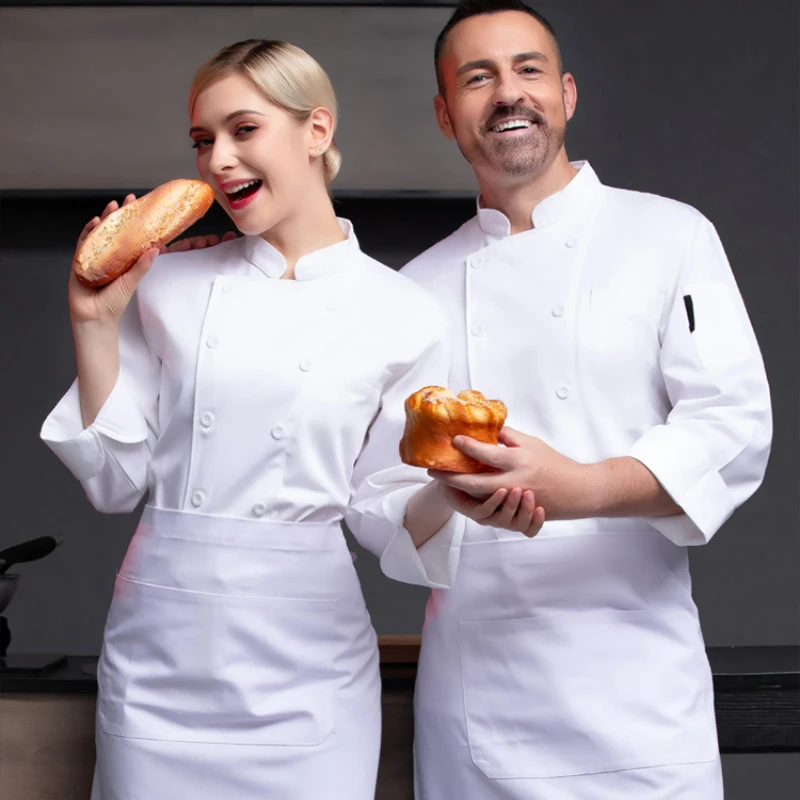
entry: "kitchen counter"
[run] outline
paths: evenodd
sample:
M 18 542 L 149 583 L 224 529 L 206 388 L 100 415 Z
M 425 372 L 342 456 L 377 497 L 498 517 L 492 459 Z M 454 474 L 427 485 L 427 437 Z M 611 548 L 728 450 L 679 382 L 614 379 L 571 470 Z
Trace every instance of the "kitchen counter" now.
M 41 674 L 0 672 L 0 797 L 18 800 L 87 800 L 94 760 L 94 717 L 97 657 L 72 655 L 63 666 Z M 800 752 L 800 646 L 708 648 L 708 654 L 714 678 L 716 717 L 722 753 L 763 753 Z M 383 740 L 376 800 L 413 800 L 412 778 L 413 694 L 420 638 L 412 636 L 380 637 L 383 690 Z

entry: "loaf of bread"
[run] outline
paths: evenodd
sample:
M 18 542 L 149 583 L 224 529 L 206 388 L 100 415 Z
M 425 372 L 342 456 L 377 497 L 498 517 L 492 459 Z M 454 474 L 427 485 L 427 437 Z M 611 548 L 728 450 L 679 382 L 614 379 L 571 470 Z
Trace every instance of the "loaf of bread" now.
M 203 181 L 181 179 L 167 182 L 142 197 L 110 214 L 93 229 L 78 249 L 73 262 L 73 269 L 77 278 L 85 285 L 97 288 L 109 283 L 131 268 L 140 256 L 151 247 L 163 247 L 192 225 L 206 213 L 214 201 L 213 188 Z
M 464 435 L 485 443 L 497 445 L 500 432 L 507 418 L 507 407 L 499 400 L 487 400 L 481 392 L 472 390 L 463 391 L 456 395 L 451 391 L 438 386 L 428 386 L 411 395 L 405 402 L 406 420 L 404 434 L 400 443 L 400 455 L 403 462 L 409 465 L 452 472 L 473 473 L 485 471 L 489 468 L 454 447 L 452 441 L 455 436 Z

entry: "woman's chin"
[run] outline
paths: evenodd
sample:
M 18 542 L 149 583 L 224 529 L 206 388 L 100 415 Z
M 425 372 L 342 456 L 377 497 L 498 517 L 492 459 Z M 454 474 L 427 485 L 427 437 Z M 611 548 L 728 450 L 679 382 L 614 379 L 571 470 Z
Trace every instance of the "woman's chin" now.
M 244 235 L 258 235 L 271 226 L 269 220 L 259 219 L 257 215 L 248 216 L 243 218 L 243 215 L 238 214 L 227 211 L 229 216 L 240 233 Z

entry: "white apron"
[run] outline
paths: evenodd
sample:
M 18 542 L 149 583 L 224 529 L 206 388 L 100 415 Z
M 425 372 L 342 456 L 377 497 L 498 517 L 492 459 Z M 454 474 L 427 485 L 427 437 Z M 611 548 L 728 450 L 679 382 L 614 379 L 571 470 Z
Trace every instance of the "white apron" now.
M 207 516 L 147 506 L 119 573 L 108 618 L 98 674 L 98 758 L 92 800 L 304 800 L 310 798 L 365 800 L 374 796 L 380 741 L 380 684 L 376 641 L 350 555 L 338 523 L 284 523 Z
M 670 786 L 669 800 L 719 800 L 722 796 L 711 679 L 696 609 L 689 593 L 688 553 L 639 520 L 590 520 L 594 534 L 580 534 L 582 523 L 576 522 L 568 535 L 526 539 L 519 537 L 463 544 L 456 581 L 451 591 L 434 591 L 428 606 L 415 697 L 416 800 L 621 800 L 666 800 L 663 787 Z

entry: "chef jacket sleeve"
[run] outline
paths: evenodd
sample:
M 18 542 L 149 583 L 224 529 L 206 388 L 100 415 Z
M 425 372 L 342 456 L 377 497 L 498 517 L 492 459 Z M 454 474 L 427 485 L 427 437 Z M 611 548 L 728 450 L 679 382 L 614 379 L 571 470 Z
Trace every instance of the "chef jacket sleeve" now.
M 360 544 L 380 558 L 381 568 L 387 576 L 400 581 L 438 588 L 448 588 L 452 585 L 465 528 L 465 517 L 455 513 L 435 535 L 419 548 L 415 547 L 410 534 L 403 524 L 407 505 L 412 496 L 430 480 L 425 469 L 404 465 L 399 458 L 399 444 L 404 430 L 405 420 L 404 402 L 407 397 L 425 386 L 433 385 L 446 386 L 449 367 L 449 348 L 445 323 L 417 359 L 387 385 L 382 395 L 380 411 L 371 425 L 366 442 L 355 466 L 352 479 L 354 492 L 344 520 Z
M 679 515 L 647 519 L 650 524 L 678 545 L 706 544 L 733 511 L 756 491 L 763 479 L 771 446 L 772 424 L 769 387 L 761 354 L 746 310 L 716 230 L 710 222 L 699 215 L 673 296 L 669 298 L 662 322 L 660 366 L 672 408 L 665 422 L 647 431 L 634 445 L 630 454 L 650 470 L 684 513 Z
M 119 327 L 120 372 L 117 382 L 93 423 L 84 428 L 81 413 L 77 379 L 46 419 L 41 430 L 41 438 L 80 481 L 91 503 L 100 511 L 107 513 L 122 513 L 134 510 L 146 491 L 151 452 L 157 437 L 158 396 L 161 364 L 147 342 L 140 320 L 137 298 L 135 294 L 121 318 Z

